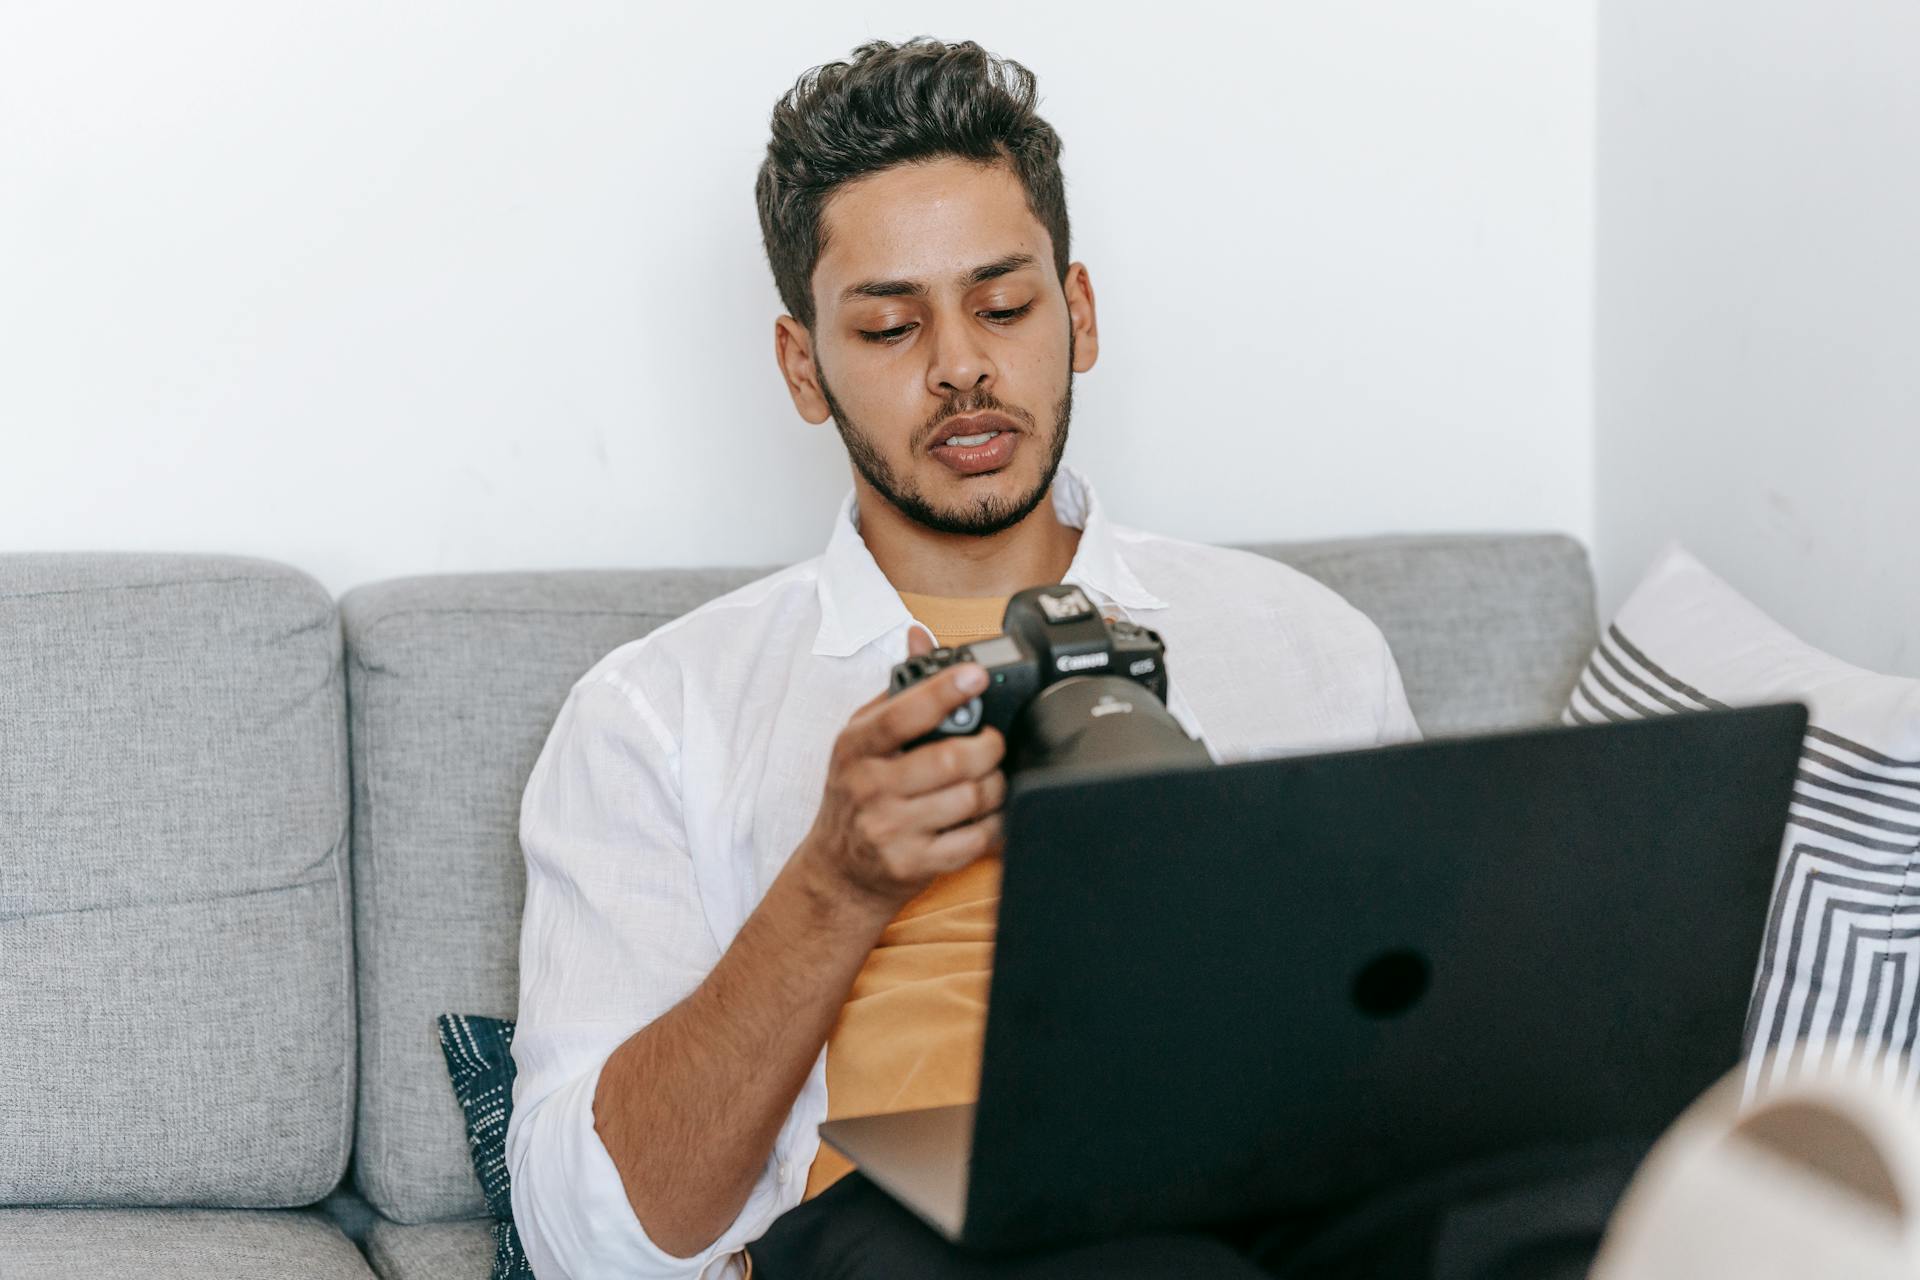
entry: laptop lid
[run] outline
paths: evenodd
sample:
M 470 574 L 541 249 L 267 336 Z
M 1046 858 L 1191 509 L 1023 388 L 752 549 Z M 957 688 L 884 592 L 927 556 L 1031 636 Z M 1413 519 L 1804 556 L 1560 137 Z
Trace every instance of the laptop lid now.
M 1324 1205 L 1459 1164 L 1522 1149 L 1628 1138 L 1650 1142 L 1696 1095 L 1736 1063 L 1806 712 L 1788 704 L 1592 727 L 1554 728 L 1165 772 L 1018 778 L 1007 807 L 1007 853 L 962 1242 L 983 1247 L 1018 1247 Z
M 963 1233 L 975 1105 L 965 1104 L 844 1118 L 819 1125 L 820 1138 L 848 1158 L 869 1179 L 947 1240 L 959 1242 Z

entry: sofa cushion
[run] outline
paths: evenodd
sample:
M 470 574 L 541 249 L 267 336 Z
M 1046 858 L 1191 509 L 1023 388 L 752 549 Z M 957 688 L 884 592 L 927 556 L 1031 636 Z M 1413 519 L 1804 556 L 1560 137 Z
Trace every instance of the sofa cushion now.
M 320 1199 L 341 1177 L 349 1152 L 355 1059 L 346 852 L 348 798 L 340 631 L 332 598 L 308 576 L 274 563 L 223 556 L 71 554 L 0 555 L 0 1025 L 0 1204 L 298 1205 Z
M 1250 548 L 1284 561 L 1328 585 L 1374 621 L 1386 636 L 1400 669 L 1411 709 L 1423 733 L 1430 737 L 1550 723 L 1559 715 L 1596 637 L 1594 584 L 1587 554 L 1578 541 L 1560 534 L 1462 534 L 1458 535 L 1401 535 L 1300 543 L 1267 544 Z
M 347 645 L 354 795 L 353 861 L 358 925 L 361 1063 L 355 1178 L 363 1194 L 389 1219 L 410 1224 L 486 1213 L 437 1038 L 435 1018 L 448 1009 L 511 1018 L 517 1009 L 517 939 L 525 886 L 517 814 L 527 778 L 571 684 L 606 653 L 767 570 L 583 571 L 436 576 L 391 581 L 355 588 L 341 600 Z
M 381 1280 L 484 1280 L 495 1257 L 494 1224 L 489 1220 L 461 1220 L 410 1226 L 383 1221 L 372 1228 L 366 1242 L 368 1257 Z
M 11 1280 L 280 1280 L 370 1280 L 373 1274 L 352 1242 L 322 1216 L 311 1212 L 169 1209 L 0 1209 L 0 1274 Z

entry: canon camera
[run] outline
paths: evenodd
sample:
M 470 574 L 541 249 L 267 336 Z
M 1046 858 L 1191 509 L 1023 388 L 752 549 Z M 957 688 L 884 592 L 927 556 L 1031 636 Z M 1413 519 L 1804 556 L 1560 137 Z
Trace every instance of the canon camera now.
M 982 641 L 912 657 L 892 668 L 890 691 L 895 695 L 957 663 L 975 661 L 988 672 L 987 690 L 953 711 L 934 731 L 910 746 L 950 736 L 972 734 L 989 724 L 1002 732 L 1007 742 L 1004 766 L 1009 773 L 1043 767 L 1197 763 L 1211 760 L 1204 745 L 1187 734 L 1165 706 L 1168 688 L 1164 646 L 1158 633 L 1129 621 L 1104 619 L 1078 586 L 1052 585 L 1027 589 L 1011 597 L 1003 617 L 1003 633 Z

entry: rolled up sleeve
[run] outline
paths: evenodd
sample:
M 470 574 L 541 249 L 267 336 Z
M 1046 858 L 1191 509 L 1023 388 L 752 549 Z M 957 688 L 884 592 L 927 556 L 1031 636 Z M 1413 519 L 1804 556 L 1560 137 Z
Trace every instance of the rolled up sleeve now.
M 517 1071 L 507 1147 L 515 1225 L 539 1280 L 587 1280 L 598 1277 L 688 1278 L 737 1274 L 738 1254 L 786 1205 L 770 1163 L 732 1226 L 698 1255 L 676 1258 L 655 1245 L 630 1207 L 618 1170 L 594 1128 L 593 1100 L 601 1069 L 615 1048 L 684 998 L 718 962 L 720 951 L 702 909 L 682 817 L 673 737 L 637 687 L 613 672 L 591 673 L 570 691 L 521 798 L 520 836 L 528 875 L 520 948 L 520 998 L 513 1052 Z

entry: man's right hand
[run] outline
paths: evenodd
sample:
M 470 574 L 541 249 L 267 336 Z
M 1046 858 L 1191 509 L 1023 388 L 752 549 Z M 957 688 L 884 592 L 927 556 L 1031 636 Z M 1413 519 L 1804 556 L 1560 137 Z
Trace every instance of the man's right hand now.
M 950 713 L 984 690 L 988 673 L 978 663 L 961 663 L 896 695 L 883 693 L 856 711 L 833 745 L 821 808 L 799 854 L 815 861 L 849 891 L 886 909 L 889 916 L 938 876 L 1001 850 L 1001 809 L 1007 784 L 999 766 L 1006 748 L 1002 735 L 994 728 L 902 749 L 938 726 Z M 931 639 L 917 627 L 910 632 L 909 654 L 931 652 Z

